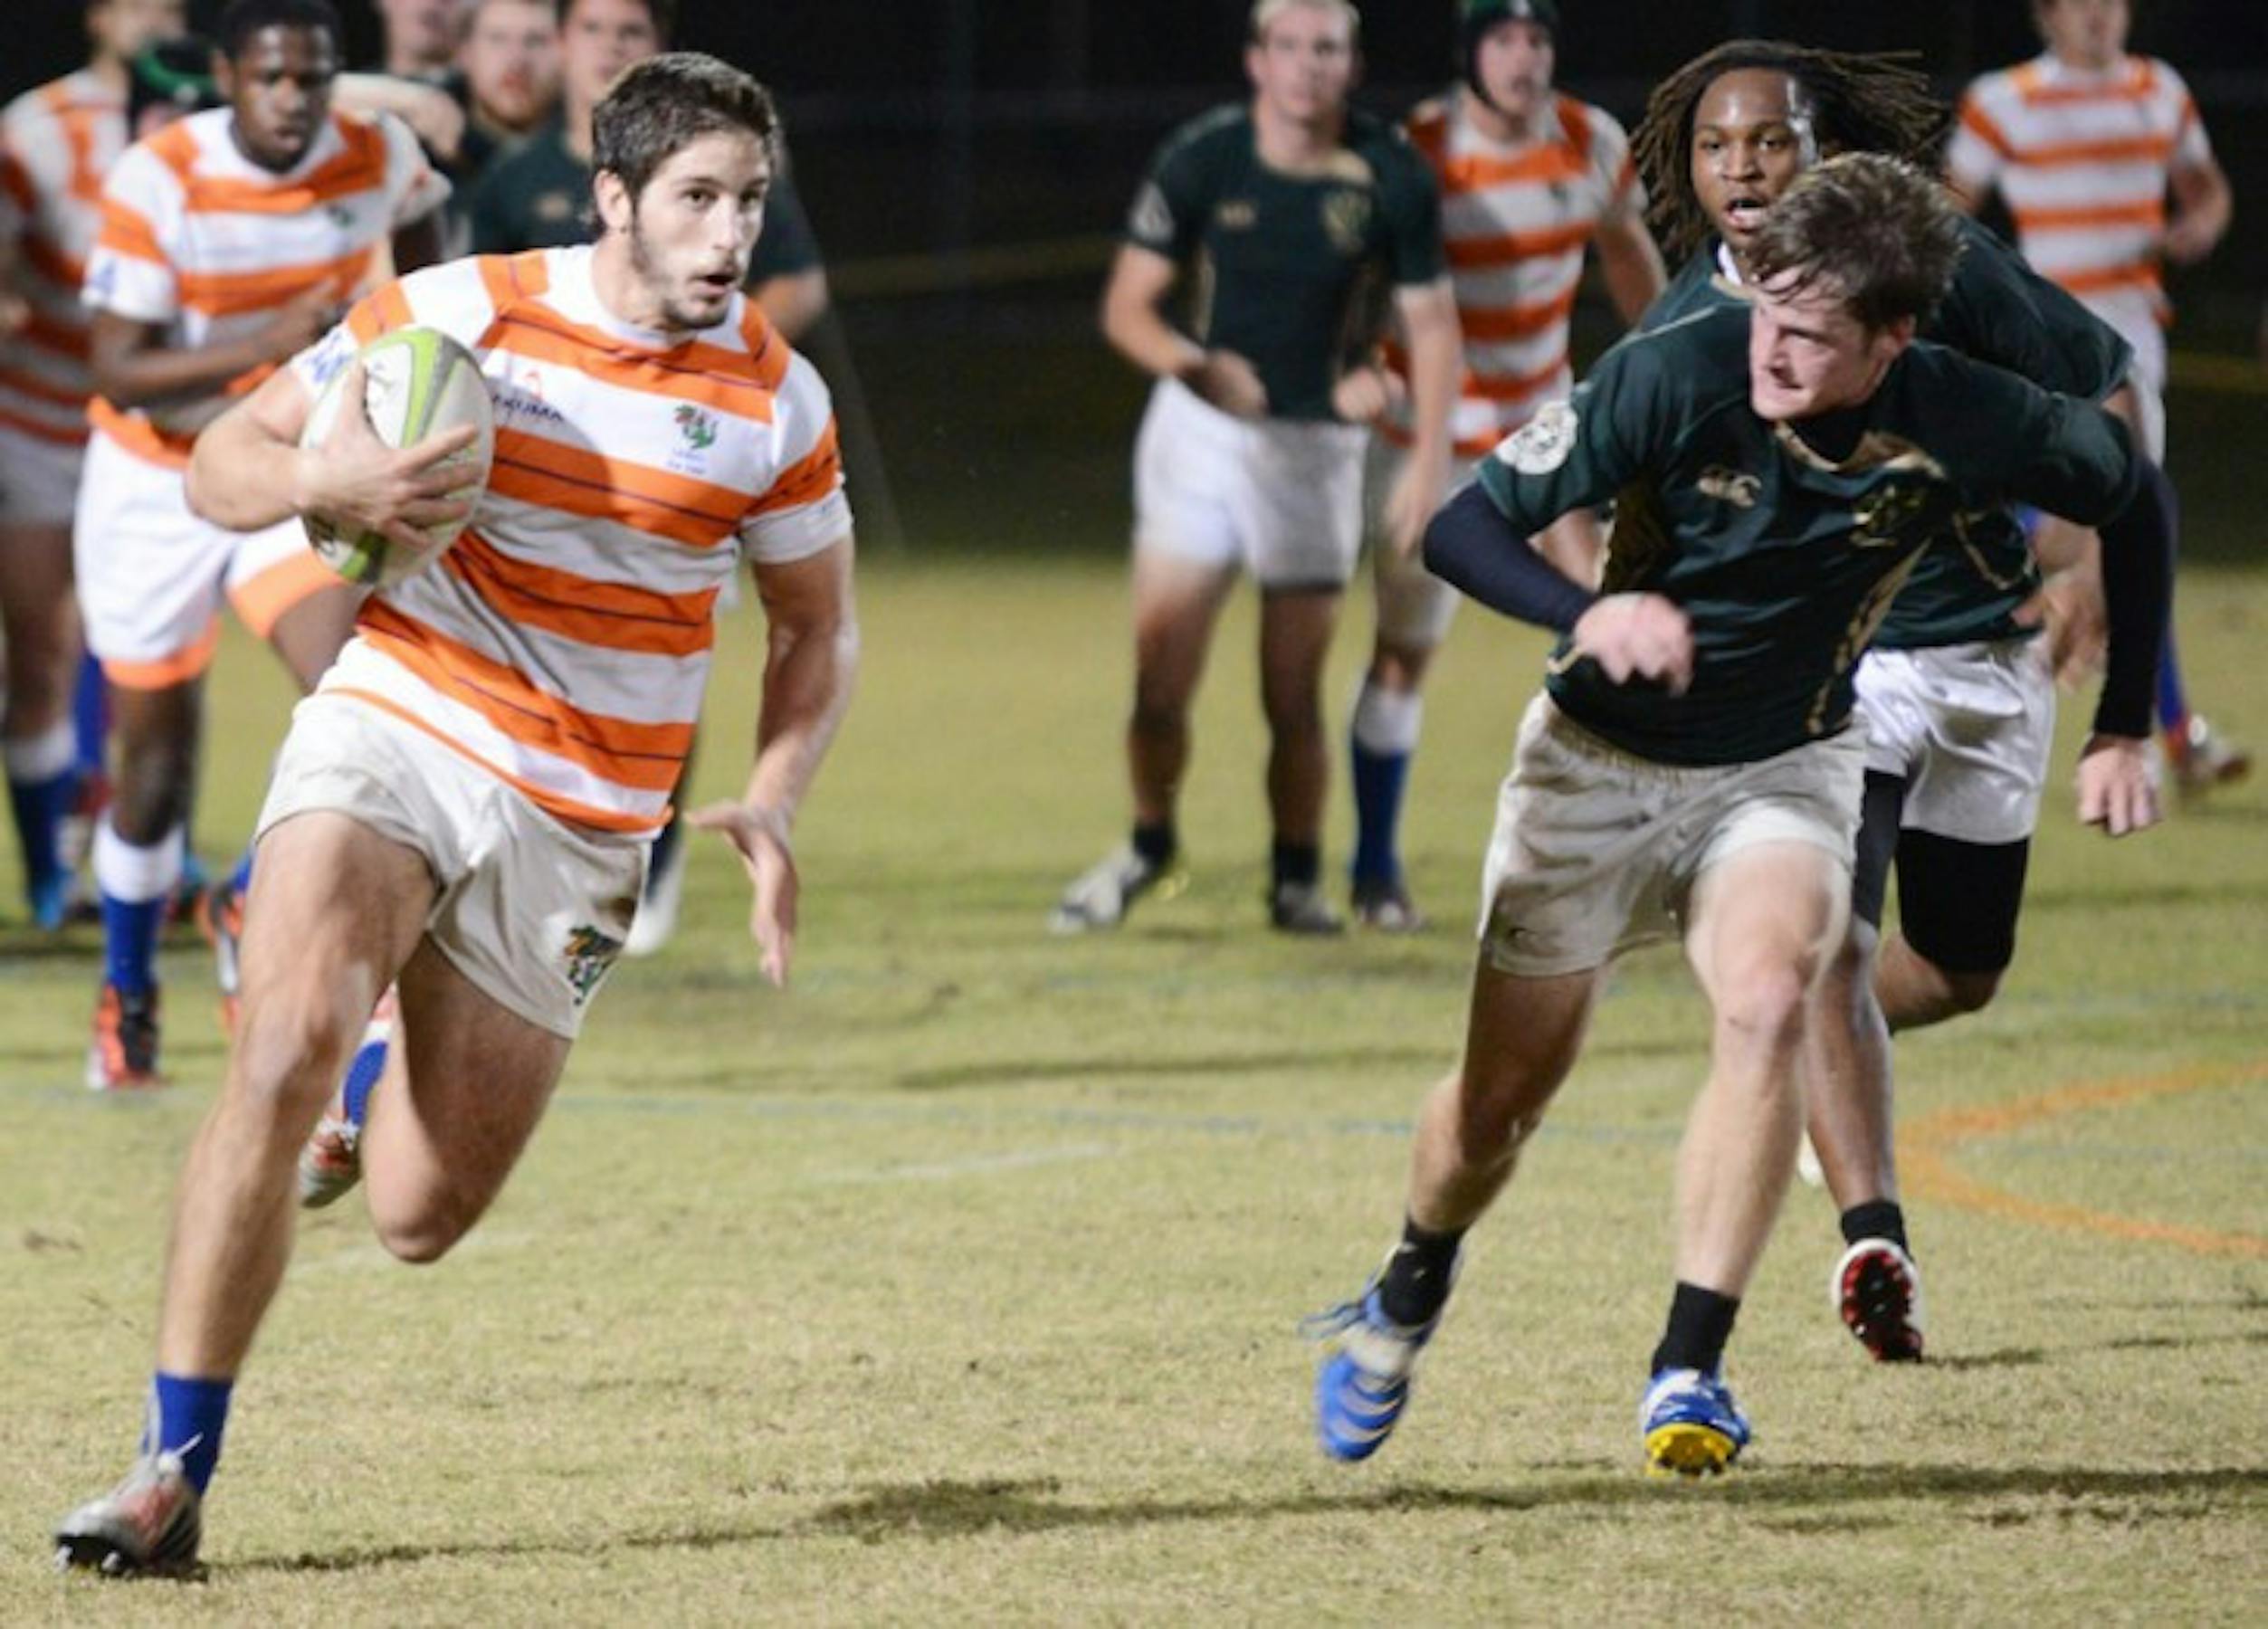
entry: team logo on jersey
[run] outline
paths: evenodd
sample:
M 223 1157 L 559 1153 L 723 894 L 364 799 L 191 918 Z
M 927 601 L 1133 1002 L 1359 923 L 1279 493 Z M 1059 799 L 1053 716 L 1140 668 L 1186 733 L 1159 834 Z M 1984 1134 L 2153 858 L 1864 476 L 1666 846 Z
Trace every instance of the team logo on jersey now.
M 1931 489 L 1918 483 L 1894 481 L 1884 484 L 1864 494 L 1853 508 L 1853 544 L 1861 548 L 1893 548 L 1910 540 L 1931 496 Z
M 1168 243 L 1174 236 L 1175 224 L 1172 210 L 1163 192 L 1155 182 L 1146 181 L 1139 191 L 1129 215 L 1129 233 L 1136 240 L 1147 243 Z
M 1321 205 L 1321 218 L 1327 237 L 1338 252 L 1348 256 L 1360 255 L 1366 245 L 1366 237 L 1372 213 L 1372 200 L 1368 192 L 1338 187 L 1325 194 Z
M 1539 476 L 1554 472 L 1565 464 L 1578 438 L 1579 419 L 1572 405 L 1565 400 L 1546 404 L 1518 431 L 1499 444 L 1494 456 L 1523 475 Z
M 1257 224 L 1257 208 L 1250 199 L 1225 200 L 1215 212 L 1214 220 L 1222 229 L 1231 231 L 1249 231 Z
M 1696 480 L 1696 488 L 1702 495 L 1743 510 L 1753 510 L 1760 499 L 1762 483 L 1760 478 L 1753 474 L 1713 464 L 1704 470 Z
M 606 934 L 593 925 L 584 924 L 571 929 L 563 950 L 566 978 L 575 992 L 575 1005 L 584 1005 L 600 983 L 623 948 L 623 941 Z
M 705 452 L 714 444 L 719 436 L 719 423 L 714 415 L 691 404 L 680 404 L 675 410 L 674 421 L 687 448 L 693 452 Z
M 358 347 L 349 329 L 341 325 L 333 328 L 309 355 L 305 367 L 318 390 L 327 386 L 354 356 Z

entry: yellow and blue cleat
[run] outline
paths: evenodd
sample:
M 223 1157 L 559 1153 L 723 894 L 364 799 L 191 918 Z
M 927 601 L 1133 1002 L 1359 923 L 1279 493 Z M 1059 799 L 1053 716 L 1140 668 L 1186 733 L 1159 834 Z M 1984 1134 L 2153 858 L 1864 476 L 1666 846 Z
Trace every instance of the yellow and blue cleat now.
M 1721 1377 L 1692 1367 L 1659 1370 L 1653 1377 L 1641 1403 L 1640 1425 L 1650 1474 L 1695 1477 L 1720 1472 L 1736 1459 L 1751 1439 L 1751 1428 Z

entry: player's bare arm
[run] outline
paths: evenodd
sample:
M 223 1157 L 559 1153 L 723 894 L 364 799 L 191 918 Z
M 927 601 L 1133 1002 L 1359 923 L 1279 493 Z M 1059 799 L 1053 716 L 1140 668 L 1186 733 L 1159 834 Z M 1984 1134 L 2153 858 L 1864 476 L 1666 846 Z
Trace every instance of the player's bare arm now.
M 1395 304 L 1407 338 L 1410 356 L 1410 387 L 1414 408 L 1413 445 L 1387 499 L 1385 516 L 1392 546 L 1406 557 L 1418 547 L 1429 518 L 1444 498 L 1452 456 L 1450 420 L 1463 371 L 1463 342 L 1452 282 L 1445 275 L 1431 283 L 1397 289 Z
M 328 288 L 310 291 L 281 307 L 267 324 L 238 339 L 191 349 L 168 346 L 167 325 L 146 322 L 102 310 L 94 314 L 90 338 L 91 362 L 97 391 L 119 409 L 177 407 L 209 397 L 243 374 L 286 359 L 317 339 L 335 323 L 343 309 L 336 293 Z
M 2202 163 L 2174 170 L 2168 177 L 2175 205 L 2165 233 L 2163 247 L 2166 257 L 2176 264 L 2188 265 L 2206 257 L 2226 232 L 2234 212 L 2232 189 L 2218 162 L 2208 157 Z
M 757 564 L 753 576 L 767 620 L 767 651 L 755 763 L 740 800 L 712 805 L 688 814 L 692 825 L 719 834 L 739 852 L 753 889 L 749 932 L 761 949 L 764 973 L 777 986 L 787 982 L 796 930 L 799 886 L 791 847 L 793 822 L 839 726 L 853 689 L 860 645 L 851 577 L 854 547 L 849 535 L 817 554 L 786 564 Z
M 329 437 L 317 447 L 302 450 L 298 443 L 313 402 L 297 374 L 281 370 L 205 431 L 193 452 L 186 489 L 193 510 L 215 524 L 241 531 L 253 531 L 296 514 L 317 514 L 345 529 L 376 531 L 408 548 L 426 546 L 421 529 L 464 519 L 470 506 L 446 496 L 462 482 L 462 472 L 443 463 L 478 437 L 470 425 L 440 432 L 408 448 L 395 450 L 378 437 L 363 408 L 362 364 L 351 361 L 339 386 L 356 410 L 341 412 Z M 288 481 L 275 480 L 279 468 L 290 471 Z
M 1132 243 L 1120 247 L 1104 292 L 1101 328 L 1108 341 L 1132 364 L 1155 376 L 1177 378 L 1215 406 L 1242 417 L 1263 417 L 1268 407 L 1266 392 L 1249 360 L 1231 351 L 1205 349 L 1173 328 L 1163 314 L 1162 306 L 1179 273 L 1172 259 Z
M 1634 326 L 1666 285 L 1666 270 L 1659 249 L 1638 211 L 1629 210 L 1600 220 L 1594 241 L 1602 276 L 1612 302 L 1625 324 Z

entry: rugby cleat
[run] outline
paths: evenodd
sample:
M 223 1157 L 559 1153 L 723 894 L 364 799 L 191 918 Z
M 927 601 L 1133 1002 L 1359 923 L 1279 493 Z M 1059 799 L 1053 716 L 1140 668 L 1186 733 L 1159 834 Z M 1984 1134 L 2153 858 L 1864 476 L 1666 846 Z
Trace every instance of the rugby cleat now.
M 176 1453 L 146 1454 L 112 1491 L 81 1507 L 63 1519 L 54 1532 L 56 1569 L 85 1568 L 110 1577 L 194 1575 L 201 1537 L 200 1500 Z
M 1721 1377 L 1691 1368 L 1670 1368 L 1655 1373 L 1641 1402 L 1640 1424 L 1649 1474 L 1694 1477 L 1722 1472 L 1751 1441 L 1750 1424 L 1738 1407 Z
M 107 981 L 100 989 L 86 1063 L 85 1082 L 89 1089 L 100 1091 L 148 1090 L 167 1084 L 157 1067 L 159 1035 L 159 992 L 155 986 L 142 992 L 129 995 Z
M 1405 883 L 1399 877 L 1388 880 L 1359 879 L 1352 886 L 1351 903 L 1354 918 L 1362 928 L 1377 932 L 1393 934 L 1417 932 L 1426 927 L 1426 919 L 1415 907 Z
M 1278 931 L 1301 936 L 1329 936 L 1343 933 L 1346 923 L 1329 904 L 1320 883 L 1281 882 L 1272 888 L 1268 900 L 1271 926 Z
M 1173 862 L 1152 863 L 1129 843 L 1121 845 L 1075 880 L 1066 890 L 1050 915 L 1050 930 L 1062 936 L 1118 928 L 1137 900 L 1152 895 L 1163 900 L 1176 896 L 1186 886 L 1187 875 Z
M 1882 1362 L 1920 1361 L 1924 1357 L 1923 1303 L 1918 1267 L 1907 1251 L 1893 1241 L 1877 1237 L 1860 1240 L 1850 1246 L 1837 1262 L 1830 1281 L 1830 1298 L 1846 1326 L 1876 1359 Z
M 369 1094 L 382 1075 L 397 1031 L 398 996 L 390 986 L 380 1001 L 327 1110 L 301 1149 L 297 1167 L 299 1202 L 302 1208 L 318 1209 L 329 1205 L 355 1186 L 362 1175 L 360 1148 Z
M 1393 1432 L 1409 1399 L 1415 1359 L 1439 1327 L 1441 1312 L 1416 1327 L 1396 1324 L 1384 1312 L 1376 1280 L 1357 1299 L 1314 1315 L 1302 1322 L 1302 1332 L 1328 1346 L 1315 1382 L 1316 1426 L 1320 1445 L 1329 1458 L 1356 1462 L 1372 1455 Z
M 2168 730 L 2165 737 L 2168 760 L 2177 789 L 2185 796 L 2197 795 L 2217 786 L 2243 779 L 2253 768 L 2251 752 L 2215 729 L 2202 715 L 2191 714 L 2177 730 Z

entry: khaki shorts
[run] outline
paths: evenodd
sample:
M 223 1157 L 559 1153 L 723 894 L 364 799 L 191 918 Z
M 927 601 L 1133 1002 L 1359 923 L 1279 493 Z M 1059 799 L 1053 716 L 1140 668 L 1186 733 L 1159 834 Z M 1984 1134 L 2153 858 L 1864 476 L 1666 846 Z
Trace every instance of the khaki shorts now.
M 1615 748 L 1571 721 L 1544 695 L 1537 696 L 1523 717 L 1510 773 L 1503 784 L 1484 873 L 1480 938 L 1490 965 L 1514 976 L 1549 976 L 1594 969 L 1633 946 L 1680 934 L 1693 882 L 1708 867 L 1758 844 L 1797 841 L 1825 850 L 1840 861 L 1846 887 L 1860 816 L 1864 771 L 1864 735 L 1859 726 L 1753 764 L 1695 767 L 1662 765 Z
M 2056 710 L 2055 688 L 2043 639 L 2017 639 L 1906 651 L 1873 650 L 1863 657 L 1856 675 L 1857 705 L 1868 726 L 1867 767 L 1906 781 L 1901 826 L 1977 844 L 2005 844 L 2028 839 L 2035 830 L 2050 758 Z
M 1135 457 L 1135 546 L 1213 567 L 1244 567 L 1262 587 L 1291 590 L 1344 587 L 1357 561 L 1362 524 L 1363 426 L 1330 422 L 1241 419 L 1212 406 L 1177 381 L 1163 380 L 1155 387 L 1138 437 Z
M 339 813 L 424 855 L 440 890 L 424 928 L 435 948 L 481 992 L 532 1024 L 570 1040 L 577 1034 L 589 1002 L 611 968 L 629 931 L 643 881 L 649 840 L 572 828 L 549 815 L 485 768 L 415 727 L 350 698 L 318 695 L 298 703 L 257 827 L 260 835 L 295 814 L 321 810 Z

